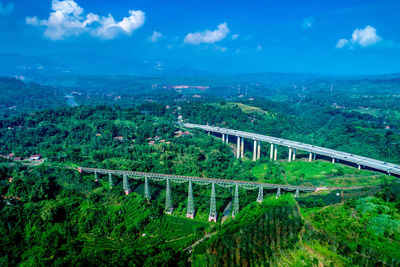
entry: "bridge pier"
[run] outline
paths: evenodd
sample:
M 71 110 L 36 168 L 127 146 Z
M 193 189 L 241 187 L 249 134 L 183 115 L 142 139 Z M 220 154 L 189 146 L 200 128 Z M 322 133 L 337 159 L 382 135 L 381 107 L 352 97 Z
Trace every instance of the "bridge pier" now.
M 262 203 L 263 199 L 263 187 L 261 186 L 260 185 L 258 193 L 257 202 Z
M 313 161 L 312 160 L 313 153 L 310 152 L 309 155 L 309 162 Z
M 293 161 L 296 160 L 296 150 L 294 147 L 293 152 L 293 160 L 292 158 Z
M 186 218 L 189 218 L 194 219 L 195 210 L 194 209 L 193 193 L 192 186 L 192 182 L 193 181 L 189 180 L 188 191 L 188 202 Z
M 165 209 L 165 213 L 168 214 L 172 214 L 173 209 L 172 204 L 171 191 L 170 186 L 170 182 L 168 178 L 166 180 L 166 196 Z
M 362 165 L 358 164 L 358 170 L 361 170 L 361 166 Z
M 299 197 L 299 188 L 296 188 L 294 197 L 296 198 Z
M 225 134 L 222 134 L 222 141 L 224 144 L 225 140 Z
M 332 158 L 332 164 L 336 163 L 335 162 L 335 158 Z
M 235 217 L 239 212 L 239 197 L 238 184 L 235 185 L 234 203 L 234 204 L 232 212 L 232 218 L 236 218 Z
M 316 154 L 314 152 L 313 156 L 313 160 L 316 160 Z
M 148 179 L 149 178 L 145 177 L 144 193 L 146 199 L 149 200 L 150 200 L 151 196 L 150 197 L 150 192 L 149 188 Z
M 236 156 L 239 160 L 240 156 L 240 138 L 241 137 L 237 136 L 237 154 Z
M 241 152 L 240 150 L 241 154 L 242 159 L 244 156 L 244 139 L 242 136 L 241 141 Z
M 258 141 L 257 157 L 257 160 L 261 159 L 260 158 L 261 148 L 260 143 L 262 142 Z
M 123 188 L 125 195 L 129 195 L 131 192 L 130 188 L 129 187 L 129 183 L 127 177 L 127 176 L 125 173 L 123 176 Z
M 278 187 L 277 192 L 276 199 L 280 197 L 281 195 L 281 189 L 282 188 Z
M 270 161 L 274 160 L 273 159 L 274 150 L 274 146 L 271 142 L 270 145 Z
M 112 175 L 113 174 L 109 173 L 109 188 L 112 189 L 113 188 L 113 184 Z
M 226 139 L 225 137 L 226 141 L 226 144 L 230 143 L 229 142 L 229 135 L 226 135 Z
M 208 220 L 209 222 L 214 221 L 212 222 L 217 222 L 216 202 L 215 195 L 215 183 L 212 183 L 211 193 L 210 208 L 209 218 Z
M 289 150 L 288 161 L 291 162 L 292 158 L 292 150 L 293 150 L 290 146 Z
M 257 159 L 257 142 L 258 141 L 254 140 L 253 151 L 253 161 L 256 161 Z
M 274 148 L 274 161 L 278 160 L 277 159 L 277 146 L 275 143 Z
M 98 182 L 98 176 L 97 172 L 94 172 L 94 174 L 95 180 L 93 181 Z

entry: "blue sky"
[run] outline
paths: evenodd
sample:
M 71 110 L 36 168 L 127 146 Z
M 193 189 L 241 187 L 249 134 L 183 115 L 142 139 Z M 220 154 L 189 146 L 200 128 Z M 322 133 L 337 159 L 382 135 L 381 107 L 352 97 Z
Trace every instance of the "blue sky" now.
M 155 71 L 165 69 L 176 69 L 187 67 L 221 73 L 260 72 L 302 72 L 339 74 L 380 73 L 400 72 L 400 1 L 343 0 L 295 1 L 284 0 L 276 1 L 237 1 L 149 0 L 116 0 L 112 1 L 92 0 L 0 0 L 0 53 L 17 53 L 39 57 L 74 58 L 76 63 L 90 59 L 107 60 L 110 65 L 117 64 L 122 60 L 150 64 Z

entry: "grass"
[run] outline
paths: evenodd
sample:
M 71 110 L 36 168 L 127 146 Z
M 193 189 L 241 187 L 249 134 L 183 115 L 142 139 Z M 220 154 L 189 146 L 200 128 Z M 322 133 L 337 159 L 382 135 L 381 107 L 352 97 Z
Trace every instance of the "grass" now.
M 360 170 L 340 164 L 331 164 L 333 163 L 318 160 L 318 161 L 309 162 L 305 161 L 285 162 L 280 163 L 285 172 L 286 178 L 289 184 L 297 185 L 328 186 L 343 186 L 345 187 L 354 186 L 376 185 L 395 178 L 390 176 L 365 170 Z
M 262 115 L 274 116 L 270 113 L 269 112 L 257 107 L 255 107 L 248 105 L 240 103 L 232 102 L 228 102 L 224 105 L 216 104 L 214 104 L 221 108 L 225 108 L 228 109 L 236 107 L 241 109 L 241 111 L 248 114 L 251 113 L 256 113 Z

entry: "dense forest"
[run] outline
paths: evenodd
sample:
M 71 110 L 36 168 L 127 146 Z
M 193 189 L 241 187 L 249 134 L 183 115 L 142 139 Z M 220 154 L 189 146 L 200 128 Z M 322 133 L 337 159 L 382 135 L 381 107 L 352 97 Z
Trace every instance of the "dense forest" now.
M 400 164 L 400 107 L 397 103 L 399 80 L 308 80 L 296 79 L 284 82 L 247 83 L 248 77 L 241 77 L 240 92 L 232 77 L 223 82 L 221 78 L 207 79 L 209 88 L 202 91 L 196 88 L 176 89 L 169 86 L 185 80 L 122 77 L 80 77 L 62 82 L 55 80 L 45 85 L 24 82 L 11 78 L 1 78 L 0 83 L 1 111 L 0 130 L 0 262 L 7 266 L 76 265 L 205 266 L 357 266 L 372 265 L 397 266 L 400 261 L 400 187 L 398 178 L 381 173 L 328 162 L 321 156 L 311 163 L 306 160 L 308 155 L 298 151 L 297 161 L 286 162 L 288 150 L 279 147 L 278 162 L 269 161 L 269 147 L 262 144 L 261 160 L 252 161 L 252 142 L 245 143 L 245 156 L 237 160 L 235 139 L 223 144 L 219 136 L 182 128 L 178 121 L 216 125 L 305 142 Z M 121 177 L 114 177 L 111 188 L 107 177 L 100 175 L 98 180 L 91 175 L 77 172 L 77 166 L 254 181 L 278 184 L 338 187 L 334 190 L 302 194 L 297 199 L 288 191 L 276 199 L 276 190 L 265 190 L 263 203 L 256 203 L 257 191 L 240 189 L 240 212 L 233 220 L 231 216 L 233 189 L 216 187 L 218 223 L 208 223 L 210 187 L 194 185 L 194 203 L 196 212 L 194 220 L 185 218 L 188 192 L 187 184 L 171 184 L 173 215 L 164 214 L 165 182 L 150 182 L 151 201 L 145 200 L 143 181 L 129 180 L 132 195 L 123 194 Z M 29 156 L 40 153 L 42 159 L 30 162 Z M 202 79 L 192 77 L 188 84 L 195 84 Z M 123 88 L 118 85 L 129 80 Z

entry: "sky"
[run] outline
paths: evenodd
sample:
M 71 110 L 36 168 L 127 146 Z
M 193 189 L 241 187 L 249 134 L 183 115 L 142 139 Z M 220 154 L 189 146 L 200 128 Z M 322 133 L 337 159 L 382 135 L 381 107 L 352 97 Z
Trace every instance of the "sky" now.
M 312 0 L 304 1 L 294 0 L 264 1 L 210 0 L 80 0 L 0 0 L 0 54 L 13 53 L 72 62 L 77 65 L 90 64 L 101 66 L 98 71 L 103 73 L 117 65 L 128 62 L 126 72 L 134 74 L 141 65 L 147 65 L 156 72 L 184 68 L 190 68 L 219 73 L 289 72 L 333 74 L 375 74 L 400 72 L 400 1 L 396 0 Z M 135 64 L 138 68 L 128 69 Z

